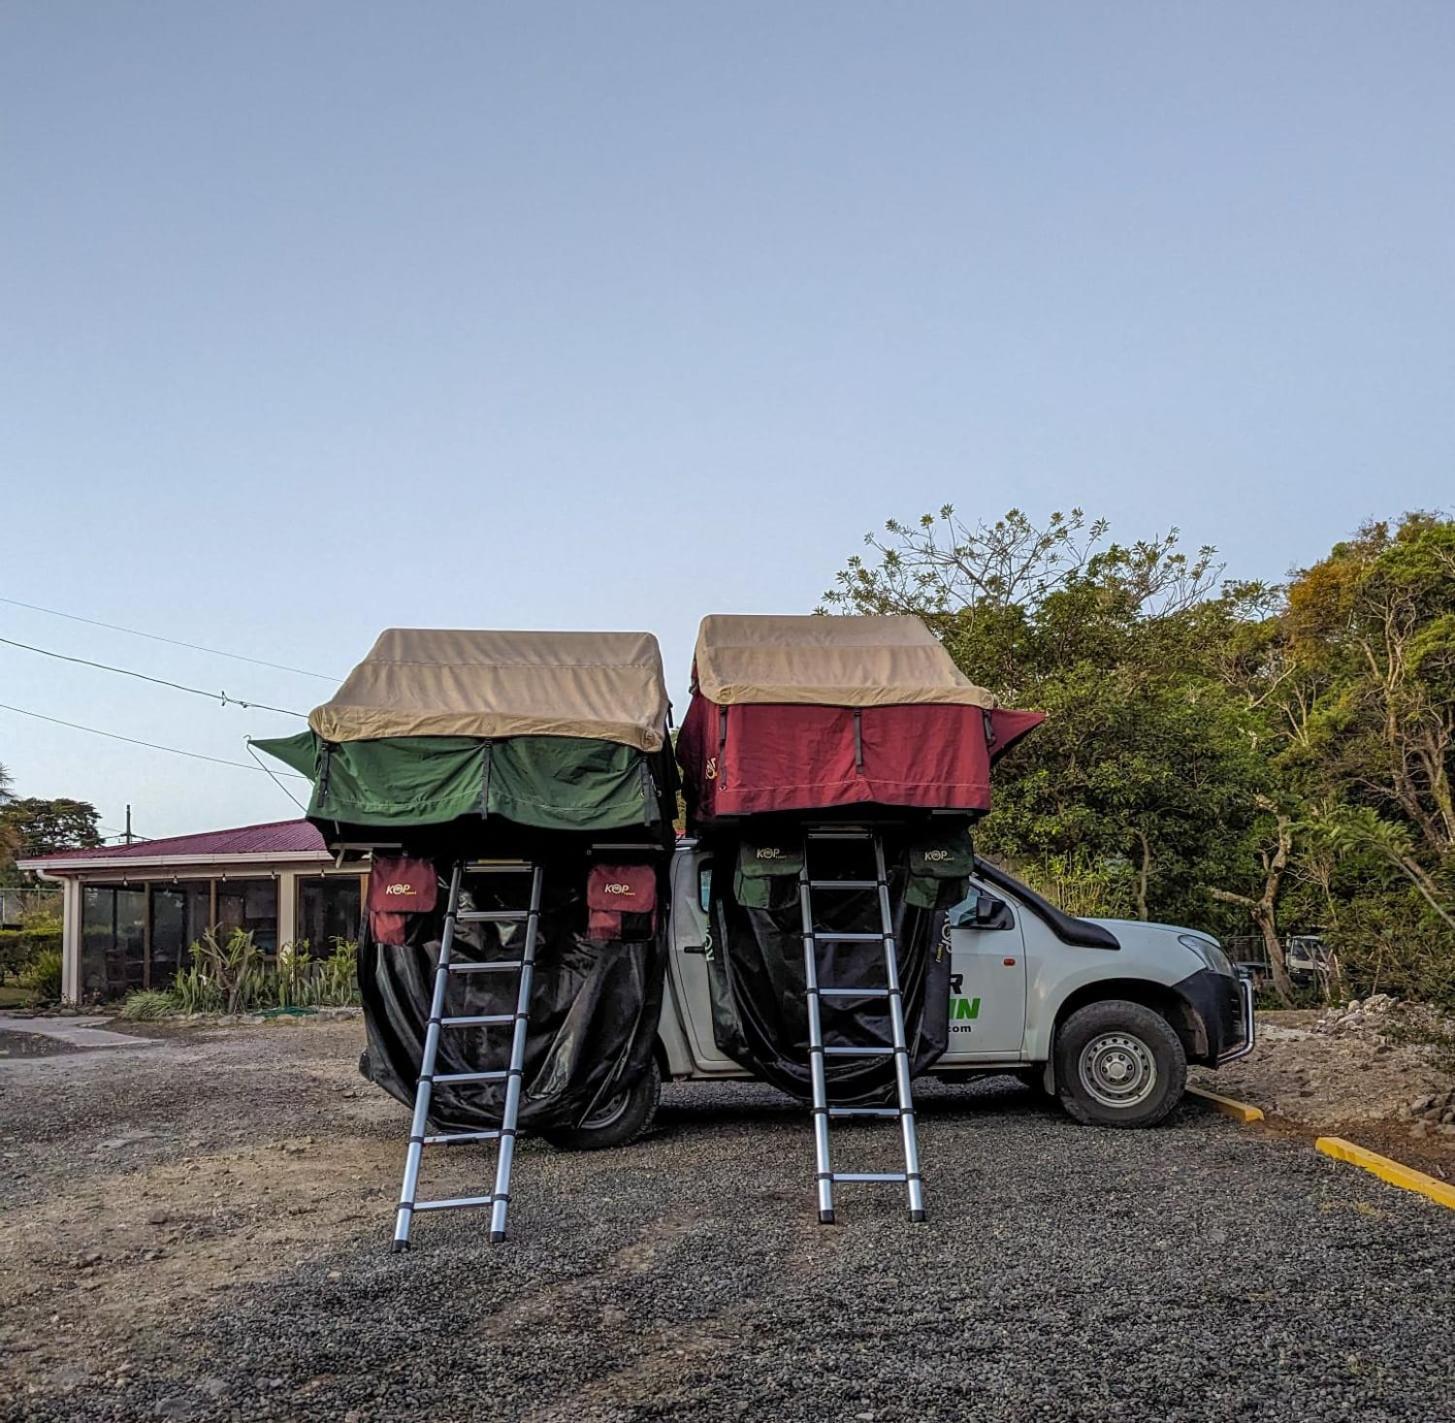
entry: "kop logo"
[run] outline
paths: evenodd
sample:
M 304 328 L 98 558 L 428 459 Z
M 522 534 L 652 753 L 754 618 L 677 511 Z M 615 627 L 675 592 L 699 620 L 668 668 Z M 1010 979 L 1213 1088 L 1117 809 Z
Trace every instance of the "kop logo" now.
M 950 851 L 941 849 L 932 849 L 924 852 L 922 857 L 926 863 L 940 863 L 950 860 L 952 856 Z
M 385 887 L 386 896 L 401 896 L 405 895 L 413 897 L 417 894 L 416 888 L 412 885 L 403 882 L 390 884 Z
M 786 858 L 785 851 L 777 847 L 761 847 L 756 850 L 756 858 L 760 860 L 776 860 Z
M 607 894 L 629 896 L 635 894 L 633 889 L 628 883 L 609 883 L 602 887 Z

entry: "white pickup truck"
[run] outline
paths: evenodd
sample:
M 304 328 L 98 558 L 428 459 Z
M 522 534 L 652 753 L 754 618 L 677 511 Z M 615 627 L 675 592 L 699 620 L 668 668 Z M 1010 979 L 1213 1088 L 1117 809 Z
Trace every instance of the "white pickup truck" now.
M 1250 976 L 1236 971 L 1215 939 L 1200 931 L 1145 922 L 1073 919 L 999 869 L 977 860 L 970 893 L 946 926 L 950 963 L 949 1046 L 930 1074 L 949 1082 L 979 1075 L 1015 1075 L 1059 1102 L 1079 1122 L 1110 1126 L 1151 1126 L 1166 1117 L 1182 1098 L 1188 1063 L 1213 1066 L 1247 1055 L 1254 1046 L 1253 985 Z M 752 1076 L 714 1042 L 707 961 L 713 950 L 708 914 L 709 852 L 690 839 L 679 842 L 673 865 L 670 965 L 658 1039 L 659 1076 L 648 1075 L 629 1091 L 605 1103 L 574 1131 L 546 1134 L 560 1145 L 584 1150 L 622 1144 L 645 1132 L 656 1112 L 661 1080 L 730 1081 Z

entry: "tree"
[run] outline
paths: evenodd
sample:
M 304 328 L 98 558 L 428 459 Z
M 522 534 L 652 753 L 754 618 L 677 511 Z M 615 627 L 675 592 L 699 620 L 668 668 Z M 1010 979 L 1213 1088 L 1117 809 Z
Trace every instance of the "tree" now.
M 0 805 L 0 833 L 7 832 L 15 848 L 12 858 L 16 859 L 47 854 L 63 849 L 96 847 L 102 843 L 97 824 L 99 812 L 89 803 L 69 799 L 11 798 Z
M 970 523 L 948 505 L 911 523 L 890 520 L 838 574 L 821 611 L 918 614 L 936 632 L 962 671 L 1009 702 L 1046 710 L 1049 721 L 997 768 L 994 811 L 980 824 L 979 842 L 1034 879 L 1069 890 L 1079 909 L 1255 929 L 1264 942 L 1276 985 L 1287 992 L 1282 942 L 1287 932 L 1322 932 L 1338 948 L 1350 987 L 1455 997 L 1455 520 L 1421 512 L 1366 526 L 1282 587 L 1254 581 L 1223 581 L 1211 547 L 1184 554 L 1175 529 L 1125 544 L 1113 541 L 1108 523 L 1076 509 L 1039 522 L 1017 509 L 992 522 Z

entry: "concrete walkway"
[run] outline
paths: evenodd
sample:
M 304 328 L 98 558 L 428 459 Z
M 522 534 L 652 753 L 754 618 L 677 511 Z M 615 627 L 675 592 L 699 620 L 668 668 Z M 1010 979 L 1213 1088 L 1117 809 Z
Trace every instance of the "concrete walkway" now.
M 155 1040 L 114 1032 L 95 1026 L 110 1021 L 103 1017 L 80 1018 L 22 1017 L 0 1014 L 0 1033 L 11 1032 L 35 1035 L 54 1039 L 79 1049 L 130 1047 L 152 1044 Z

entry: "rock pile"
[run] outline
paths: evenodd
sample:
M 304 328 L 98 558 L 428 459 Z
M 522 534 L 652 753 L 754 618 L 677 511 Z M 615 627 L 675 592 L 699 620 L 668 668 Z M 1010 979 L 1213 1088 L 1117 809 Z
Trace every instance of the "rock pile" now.
M 1396 1115 L 1399 1120 L 1412 1123 L 1409 1134 L 1413 1137 L 1421 1138 L 1436 1134 L 1446 1137 L 1455 1137 L 1455 1089 L 1441 1093 L 1426 1094 L 1399 1108 Z
M 1330 1036 L 1361 1039 L 1377 1045 L 1395 1043 L 1435 1043 L 1455 1036 L 1455 1022 L 1439 1010 L 1428 1005 L 1399 999 L 1381 992 L 1362 1000 L 1353 999 L 1347 1005 L 1331 1007 L 1324 1011 L 1314 1025 L 1314 1032 Z
M 1333 1036 L 1350 1036 L 1382 1041 L 1387 1040 L 1387 1034 L 1407 1016 L 1408 1005 L 1390 995 L 1379 993 L 1362 1000 L 1353 998 L 1347 1005 L 1330 1007 L 1320 1017 L 1314 1026 L 1316 1032 Z

